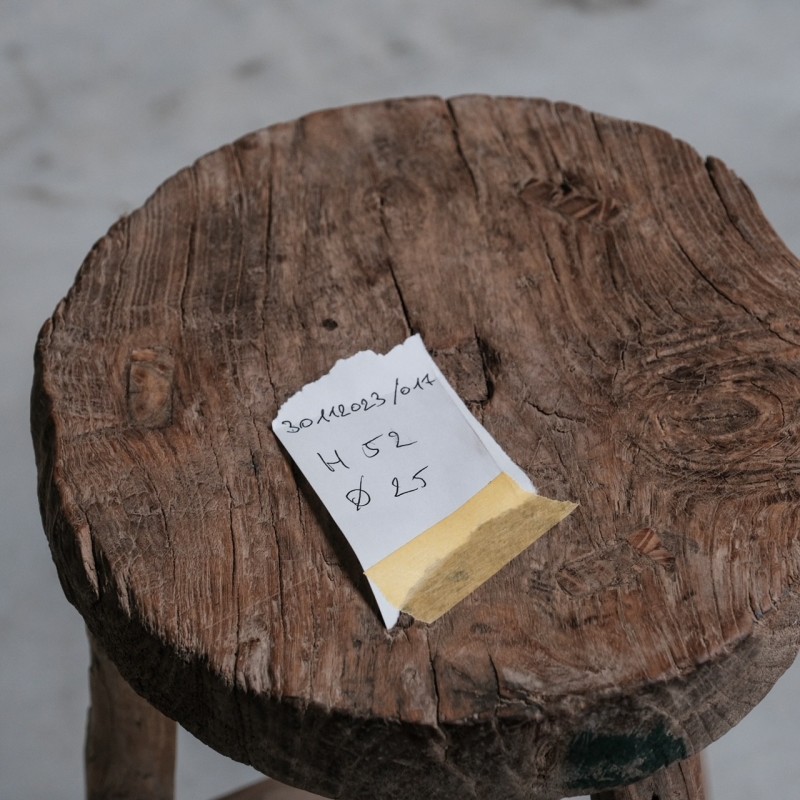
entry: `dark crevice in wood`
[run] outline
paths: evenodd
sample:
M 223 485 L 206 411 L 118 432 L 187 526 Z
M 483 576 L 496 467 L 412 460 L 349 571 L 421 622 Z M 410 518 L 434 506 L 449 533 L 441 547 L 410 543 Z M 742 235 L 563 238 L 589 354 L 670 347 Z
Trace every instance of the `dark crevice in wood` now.
M 716 159 L 712 157 L 707 157 L 704 161 L 704 167 L 716 195 L 732 228 L 736 231 L 741 238 L 742 242 L 751 250 L 755 249 L 753 243 L 745 233 L 741 226 L 739 217 L 733 212 L 725 198 L 722 188 L 719 183 L 719 179 L 717 172 L 720 168 L 720 162 Z
M 524 400 L 525 404 L 543 416 L 548 417 L 554 417 L 562 421 L 567 421 L 579 424 L 587 424 L 587 418 L 567 415 L 554 408 L 550 410 L 548 410 L 538 404 L 529 397 Z
M 480 200 L 480 194 L 479 185 L 472 167 L 463 149 L 459 133 L 459 125 L 453 105 L 451 100 L 446 100 L 445 103 L 451 123 L 451 130 L 457 153 L 469 176 L 476 201 Z
M 241 609 L 238 582 L 240 569 L 234 513 L 236 502 L 217 449 L 212 438 L 209 442 L 217 467 L 221 483 L 225 488 L 228 499 L 229 534 L 231 547 L 230 578 L 233 589 L 234 617 L 235 615 L 234 628 L 235 642 L 233 656 L 232 688 L 233 694 L 233 706 L 237 718 L 236 730 L 241 752 L 248 753 L 248 742 L 246 732 L 246 720 L 242 705 L 245 686 L 240 684 L 239 678 L 240 672 L 239 668 L 242 642 Z
M 438 683 L 439 679 L 436 667 L 435 659 L 430 638 L 431 634 L 426 630 L 425 639 L 428 654 L 428 658 L 432 679 L 432 684 L 434 693 L 436 708 L 436 721 L 438 727 L 440 718 L 439 707 L 440 709 L 440 696 Z
M 269 144 L 269 171 L 267 189 L 267 209 L 265 225 L 266 236 L 265 247 L 266 267 L 267 275 L 270 275 L 270 266 L 271 262 L 274 257 L 273 249 L 274 237 L 274 222 L 275 216 L 273 199 L 274 191 L 274 176 L 276 167 L 275 150 L 274 141 L 270 137 Z M 269 295 L 269 291 L 265 291 L 265 302 Z
M 390 258 L 386 258 L 386 264 L 390 274 L 399 300 L 401 305 L 403 315 L 409 334 L 413 334 L 415 331 L 402 289 L 401 288 L 397 277 L 396 270 Z
M 561 278 L 556 267 L 555 259 L 550 247 L 547 236 L 544 233 L 540 227 L 539 231 L 544 254 L 551 274 L 557 284 L 561 284 Z
M 384 263 L 389 272 L 398 298 L 400 303 L 407 330 L 410 334 L 414 333 L 414 329 L 408 307 L 396 273 L 396 268 L 390 255 L 384 255 Z M 386 202 L 382 193 L 379 197 L 379 211 L 380 223 L 386 240 L 390 245 L 392 242 L 392 235 L 386 215 Z
M 500 358 L 498 353 L 491 347 L 487 341 L 480 336 L 475 327 L 474 334 L 480 356 L 482 369 L 486 388 L 485 394 L 485 398 L 479 402 L 480 407 L 485 407 L 491 400 L 495 392 L 495 385 L 494 374 L 500 365 Z
M 178 304 L 180 311 L 183 327 L 186 327 L 189 321 L 188 312 L 187 295 L 194 265 L 196 241 L 197 227 L 196 223 L 192 221 L 188 229 L 187 240 L 188 244 L 181 292 Z

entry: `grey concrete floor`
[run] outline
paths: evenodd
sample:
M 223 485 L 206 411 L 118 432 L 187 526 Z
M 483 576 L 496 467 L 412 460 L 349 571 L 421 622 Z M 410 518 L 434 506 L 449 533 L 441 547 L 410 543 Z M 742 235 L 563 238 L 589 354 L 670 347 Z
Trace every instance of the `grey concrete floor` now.
M 800 253 L 800 4 L 794 0 L 500 0 L 494 2 L 355 0 L 333 2 L 229 0 L 117 0 L 4 0 L 0 6 L 0 514 L 0 798 L 80 798 L 82 733 L 87 703 L 85 642 L 81 620 L 62 595 L 39 523 L 27 410 L 35 332 L 68 288 L 85 253 L 119 215 L 138 206 L 162 180 L 203 153 L 256 128 L 323 107 L 392 96 L 481 92 L 562 98 L 608 114 L 654 123 L 727 162 L 749 183 L 776 229 L 795 253 Z M 797 798 L 800 781 L 798 698 L 800 667 L 796 665 L 748 718 L 707 752 L 713 799 Z M 255 778 L 254 772 L 213 753 L 187 735 L 180 742 L 178 798 L 208 797 Z

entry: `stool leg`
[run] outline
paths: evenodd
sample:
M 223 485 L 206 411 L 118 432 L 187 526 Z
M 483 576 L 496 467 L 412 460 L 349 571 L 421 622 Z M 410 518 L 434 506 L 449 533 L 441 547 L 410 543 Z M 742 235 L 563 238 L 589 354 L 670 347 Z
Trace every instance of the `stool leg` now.
M 592 800 L 705 800 L 705 793 L 700 754 L 673 764 L 658 771 L 648 778 L 629 786 L 598 793 L 591 796 Z
M 173 800 L 176 745 L 176 724 L 158 712 L 131 689 L 99 646 L 90 635 L 91 660 L 90 675 L 90 706 L 86 736 L 85 759 L 87 794 L 89 800 Z

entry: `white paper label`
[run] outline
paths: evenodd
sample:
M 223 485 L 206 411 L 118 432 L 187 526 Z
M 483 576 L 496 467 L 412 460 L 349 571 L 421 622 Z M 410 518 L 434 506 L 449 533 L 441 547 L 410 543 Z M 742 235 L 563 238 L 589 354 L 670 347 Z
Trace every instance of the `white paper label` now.
M 306 386 L 282 406 L 272 428 L 345 535 L 365 571 L 458 509 L 502 472 L 508 472 L 523 487 L 534 492 L 528 477 L 514 464 L 458 398 L 416 335 L 382 356 L 368 350 L 336 363 L 327 375 Z M 381 598 L 377 598 L 385 618 L 388 613 Z

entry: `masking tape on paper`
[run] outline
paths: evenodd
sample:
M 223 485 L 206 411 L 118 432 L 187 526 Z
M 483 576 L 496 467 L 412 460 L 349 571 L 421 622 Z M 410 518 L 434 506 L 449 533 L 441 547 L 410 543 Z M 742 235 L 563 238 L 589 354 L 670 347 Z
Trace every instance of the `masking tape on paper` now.
M 575 503 L 553 500 L 524 490 L 504 472 L 456 511 L 366 571 L 367 576 L 392 605 L 425 622 L 432 622 L 477 588 L 578 507 Z

